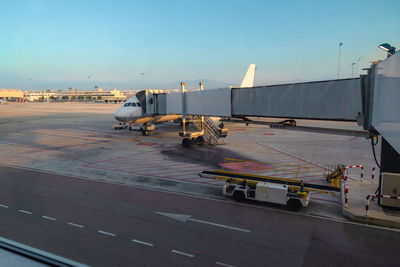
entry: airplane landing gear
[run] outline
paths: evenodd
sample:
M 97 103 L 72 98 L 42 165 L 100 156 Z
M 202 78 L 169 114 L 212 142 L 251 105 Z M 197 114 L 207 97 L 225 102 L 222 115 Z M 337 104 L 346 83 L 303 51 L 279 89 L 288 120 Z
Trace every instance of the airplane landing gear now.
M 155 130 L 155 125 L 153 124 L 144 124 L 141 128 L 142 135 L 145 136 L 149 136 L 151 131 Z
M 141 132 L 143 136 L 149 136 L 151 132 L 151 131 L 155 130 L 155 125 L 153 124 L 143 124 L 142 126 L 138 126 L 134 124 L 132 124 L 128 126 L 128 129 L 131 131 L 137 131 Z
M 145 136 L 149 136 L 150 132 L 149 130 L 142 129 L 142 135 Z

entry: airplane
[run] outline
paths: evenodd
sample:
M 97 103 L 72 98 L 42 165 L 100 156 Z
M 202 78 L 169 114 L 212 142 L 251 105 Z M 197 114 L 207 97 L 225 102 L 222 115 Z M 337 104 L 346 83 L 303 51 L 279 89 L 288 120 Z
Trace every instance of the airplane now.
M 155 124 L 164 122 L 169 121 L 175 121 L 181 119 L 182 115 L 175 114 L 165 115 L 153 115 L 145 114 L 146 112 L 145 108 L 146 90 L 140 91 L 134 96 L 126 100 L 123 105 L 116 110 L 114 114 L 114 118 L 120 123 L 112 125 L 114 129 L 121 129 L 129 127 L 130 130 L 137 130 L 142 132 L 142 135 L 149 135 L 150 131 L 155 130 Z M 255 64 L 250 64 L 243 80 L 240 87 L 254 87 Z M 136 126 L 132 124 L 142 124 L 142 126 Z
M 9 103 L 5 100 L 0 99 L 0 104 L 6 104 Z
M 155 130 L 155 124 L 156 124 L 168 121 L 174 121 L 180 119 L 183 115 L 177 115 L 173 114 L 169 115 L 153 115 L 145 114 L 146 112 L 144 104 L 145 104 L 145 98 L 146 90 L 140 91 L 134 96 L 126 100 L 122 106 L 116 110 L 114 114 L 114 118 L 120 122 L 117 124 L 113 124 L 113 129 L 122 129 L 127 127 L 131 130 L 141 131 L 144 136 L 149 135 L 150 131 Z M 137 126 L 133 124 L 142 124 L 142 126 Z

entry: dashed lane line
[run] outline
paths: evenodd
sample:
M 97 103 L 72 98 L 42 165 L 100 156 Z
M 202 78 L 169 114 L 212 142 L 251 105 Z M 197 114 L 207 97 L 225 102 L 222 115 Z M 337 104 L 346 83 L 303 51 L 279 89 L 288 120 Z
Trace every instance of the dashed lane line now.
M 152 247 L 155 246 L 151 243 L 146 242 L 134 239 L 131 240 L 131 241 L 136 243 Z
M 18 210 L 19 212 L 27 214 L 32 215 L 32 212 L 24 210 L 20 210 L 22 209 Z
M 221 266 L 230 267 L 234 267 L 236 266 L 224 263 L 217 261 L 216 264 Z
M 42 218 L 49 220 L 56 221 L 56 218 L 46 216 L 42 216 Z
M 98 234 L 99 233 L 106 235 L 112 236 L 115 237 L 116 235 L 116 234 L 104 231 L 100 230 L 98 230 Z
M 147 246 L 153 247 L 155 245 L 154 244 L 147 242 L 135 239 L 131 239 L 132 242 Z M 176 250 L 171 250 L 171 252 L 180 255 L 192 258 L 195 256 L 191 254 Z M 98 230 L 98 233 L 114 237 L 116 236 L 116 234 L 100 230 Z M 84 226 L 82 225 L 71 222 L 69 222 L 66 224 L 79 228 L 84 228 Z M 234 267 L 236 266 L 220 262 L 217 261 L 216 264 L 221 266 L 230 267 Z M 53 221 L 56 221 L 57 219 L 52 217 L 46 216 L 41 216 L 42 218 Z M 32 215 L 32 212 L 25 210 L 20 209 L 19 212 L 27 214 Z M 0 207 L 6 208 L 10 208 L 6 205 L 0 204 Z
M 192 254 L 186 253 L 181 251 L 175 250 L 171 250 L 172 253 L 174 253 L 185 256 L 193 258 L 195 256 Z
M 75 223 L 69 222 L 67 224 L 72 226 L 80 228 L 85 228 L 83 227 L 85 226 L 81 225 Z

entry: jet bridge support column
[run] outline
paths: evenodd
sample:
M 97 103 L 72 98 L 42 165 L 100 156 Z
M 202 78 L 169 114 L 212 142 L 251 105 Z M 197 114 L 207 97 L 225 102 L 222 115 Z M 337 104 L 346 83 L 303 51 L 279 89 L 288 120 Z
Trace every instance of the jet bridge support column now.
M 204 131 L 204 116 L 201 116 L 201 130 Z M 204 83 L 202 82 L 199 83 L 200 87 L 200 91 L 203 91 L 204 89 Z
M 185 134 L 186 130 L 186 100 L 185 87 L 185 83 L 183 82 L 181 82 L 181 87 L 182 103 L 182 116 L 183 130 L 183 134 Z
M 400 95 L 400 53 L 394 55 L 375 65 L 372 65 L 368 71 L 367 94 L 366 103 L 368 108 L 366 114 L 369 122 L 366 125 L 371 132 L 381 135 L 381 145 L 379 187 L 380 194 L 396 197 L 400 196 L 400 107 L 399 103 Z M 379 203 L 383 206 L 400 208 L 400 201 L 396 199 L 379 198 Z
M 380 171 L 382 172 L 399 173 L 400 175 L 400 155 L 389 143 L 385 138 L 382 138 L 381 151 L 381 158 Z
M 380 169 L 379 174 L 379 194 L 388 195 L 395 197 L 400 197 L 400 155 L 386 139 L 382 135 L 381 142 Z M 378 203 L 382 206 L 394 208 L 400 208 L 400 201 L 397 199 L 379 198 Z

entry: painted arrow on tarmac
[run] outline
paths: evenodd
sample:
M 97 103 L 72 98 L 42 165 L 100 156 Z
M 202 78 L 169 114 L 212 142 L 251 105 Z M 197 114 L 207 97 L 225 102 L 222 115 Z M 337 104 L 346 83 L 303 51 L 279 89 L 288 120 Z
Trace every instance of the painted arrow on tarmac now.
M 191 215 L 177 214 L 172 213 L 156 212 L 157 214 L 161 215 L 174 219 L 178 221 L 183 222 L 191 221 L 199 223 L 206 224 L 219 227 L 225 228 L 238 231 L 249 233 L 251 232 L 250 230 L 234 227 L 229 226 L 215 223 L 196 219 L 190 217 L 192 217 Z

